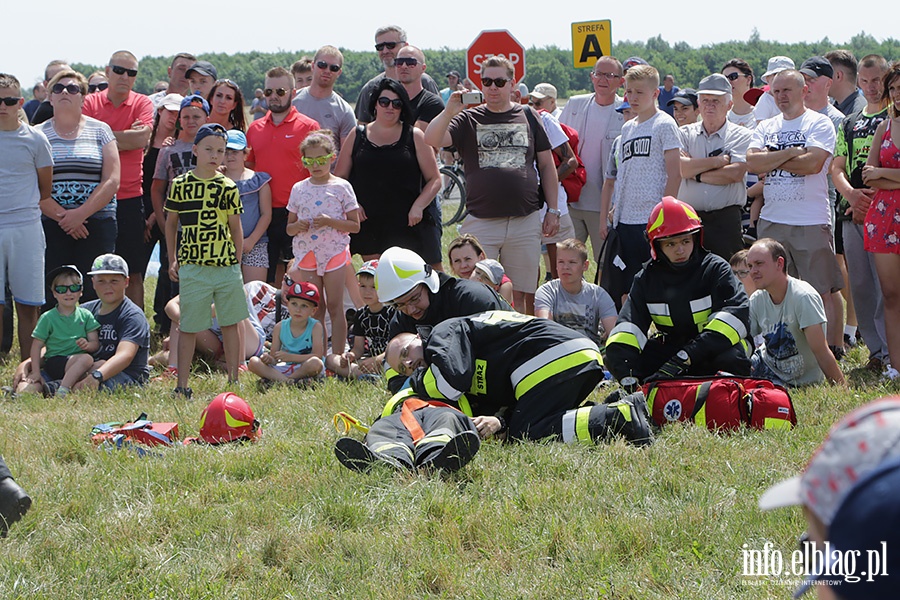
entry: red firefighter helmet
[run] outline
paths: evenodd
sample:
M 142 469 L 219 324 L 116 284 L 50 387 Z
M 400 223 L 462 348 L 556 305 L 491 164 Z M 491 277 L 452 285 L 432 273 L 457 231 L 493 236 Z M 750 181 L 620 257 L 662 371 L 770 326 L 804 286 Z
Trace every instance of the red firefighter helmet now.
M 666 196 L 652 210 L 647 226 L 647 235 L 650 245 L 650 252 L 653 259 L 657 259 L 655 241 L 665 238 L 695 232 L 699 232 L 699 246 L 703 241 L 703 229 L 701 220 L 694 209 L 689 205 L 671 196 Z
M 255 417 L 252 409 L 246 401 L 233 393 L 227 392 L 216 396 L 204 410 L 201 416 L 200 427 L 200 437 L 208 443 L 215 444 L 233 441 L 246 440 L 254 441 L 258 438 L 260 431 L 259 421 Z

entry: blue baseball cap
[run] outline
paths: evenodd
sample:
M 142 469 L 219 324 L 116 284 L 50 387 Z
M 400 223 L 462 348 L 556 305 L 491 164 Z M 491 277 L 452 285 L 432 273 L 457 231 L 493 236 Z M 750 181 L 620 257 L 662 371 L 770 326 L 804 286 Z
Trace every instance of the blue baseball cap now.
M 197 132 L 194 141 L 195 145 L 200 143 L 205 138 L 211 136 L 219 137 L 227 142 L 228 138 L 227 132 L 222 125 L 215 123 L 208 123 L 201 126 Z
M 241 131 L 236 129 L 227 131 L 227 137 L 226 148 L 233 150 L 244 150 L 248 146 L 245 134 Z
M 197 94 L 193 94 L 186 97 L 181 101 L 180 110 L 190 106 L 201 108 L 208 116 L 210 113 L 210 107 L 207 101 L 201 96 Z

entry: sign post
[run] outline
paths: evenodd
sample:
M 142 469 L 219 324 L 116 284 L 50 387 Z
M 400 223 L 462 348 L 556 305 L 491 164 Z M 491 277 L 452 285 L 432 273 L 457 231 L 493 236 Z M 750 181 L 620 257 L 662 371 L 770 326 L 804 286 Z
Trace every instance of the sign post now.
M 467 76 L 480 88 L 482 87 L 481 80 L 481 63 L 488 57 L 498 55 L 508 59 L 513 63 L 515 83 L 520 82 L 525 74 L 525 49 L 508 30 L 488 30 L 481 32 L 469 46 L 466 57 L 466 68 Z
M 599 57 L 611 55 L 611 19 L 597 21 L 577 22 L 571 24 L 573 56 L 573 64 L 575 68 L 592 68 Z

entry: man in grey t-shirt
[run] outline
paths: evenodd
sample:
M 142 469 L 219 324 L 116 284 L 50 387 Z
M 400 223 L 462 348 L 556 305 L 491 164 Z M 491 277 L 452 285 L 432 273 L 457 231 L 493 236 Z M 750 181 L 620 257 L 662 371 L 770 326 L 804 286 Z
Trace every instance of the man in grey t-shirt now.
M 298 91 L 291 104 L 301 113 L 317 121 L 321 128 L 330 130 L 335 134 L 338 153 L 340 151 L 341 143 L 356 125 L 356 119 L 351 106 L 333 90 L 341 73 L 343 62 L 343 56 L 339 49 L 333 46 L 325 45 L 318 50 L 313 60 L 313 79 L 311 85 Z

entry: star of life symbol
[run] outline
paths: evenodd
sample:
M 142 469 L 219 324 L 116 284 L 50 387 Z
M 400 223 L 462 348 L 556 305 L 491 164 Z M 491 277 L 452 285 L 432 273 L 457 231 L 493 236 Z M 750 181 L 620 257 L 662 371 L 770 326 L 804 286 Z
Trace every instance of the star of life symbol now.
M 672 399 L 664 405 L 664 415 L 668 421 L 677 421 L 680 417 L 682 413 L 682 405 L 680 401 L 676 399 Z

